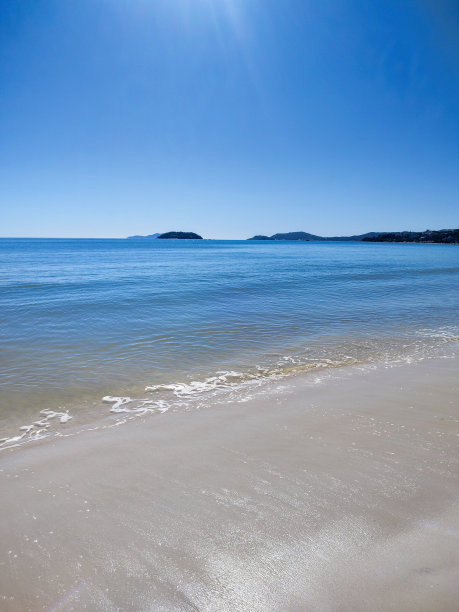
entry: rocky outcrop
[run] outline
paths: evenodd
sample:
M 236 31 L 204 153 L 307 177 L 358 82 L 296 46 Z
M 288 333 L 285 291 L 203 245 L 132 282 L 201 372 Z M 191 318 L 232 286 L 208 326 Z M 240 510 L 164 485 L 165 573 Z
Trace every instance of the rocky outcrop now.
M 202 239 L 202 236 L 192 232 L 180 232 L 172 231 L 160 235 L 159 234 L 158 239 Z

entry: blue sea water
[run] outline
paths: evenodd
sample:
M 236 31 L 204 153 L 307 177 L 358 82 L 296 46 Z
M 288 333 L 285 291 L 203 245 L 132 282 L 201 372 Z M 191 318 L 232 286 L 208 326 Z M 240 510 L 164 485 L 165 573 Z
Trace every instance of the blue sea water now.
M 73 420 L 90 421 L 109 413 L 166 409 L 171 401 L 210 391 L 296 371 L 377 361 L 421 358 L 458 335 L 459 247 L 452 245 L 359 243 L 355 242 L 284 242 L 87 239 L 0 239 L 0 423 L 5 439 L 24 426 L 17 438 L 19 442 L 47 432 L 71 415 Z

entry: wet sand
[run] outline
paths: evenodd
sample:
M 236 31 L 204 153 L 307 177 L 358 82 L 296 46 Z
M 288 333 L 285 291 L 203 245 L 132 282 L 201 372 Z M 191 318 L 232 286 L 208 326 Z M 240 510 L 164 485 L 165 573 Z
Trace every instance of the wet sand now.
M 459 598 L 459 458 L 458 359 L 449 358 L 369 371 L 347 368 L 314 385 L 313 376 L 297 376 L 268 384 L 263 393 L 246 401 L 213 406 L 198 411 L 169 413 L 138 420 L 119 427 L 44 442 L 0 453 L 1 498 L 0 503 L 0 610 L 5 611 L 73 610 L 346 611 L 457 611 Z

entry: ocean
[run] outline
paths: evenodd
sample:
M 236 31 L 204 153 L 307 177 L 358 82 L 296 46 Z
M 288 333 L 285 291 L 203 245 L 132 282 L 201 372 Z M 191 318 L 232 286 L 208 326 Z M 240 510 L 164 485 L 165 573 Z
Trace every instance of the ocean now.
M 310 371 L 313 375 L 359 363 L 365 368 L 382 361 L 389 365 L 436 356 L 445 344 L 458 339 L 459 249 L 455 245 L 362 243 L 358 242 L 266 242 L 199 240 L 57 239 L 0 239 L 0 429 L 0 448 L 22 445 L 42 437 L 66 435 L 81 428 L 117 425 L 130 418 L 198 408 L 214 399 L 238 396 L 241 401 L 266 381 Z

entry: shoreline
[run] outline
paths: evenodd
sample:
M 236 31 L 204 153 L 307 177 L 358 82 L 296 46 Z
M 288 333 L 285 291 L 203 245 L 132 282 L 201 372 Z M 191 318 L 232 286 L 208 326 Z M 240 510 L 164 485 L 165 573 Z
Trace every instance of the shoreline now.
M 254 397 L 187 412 L 169 412 L 166 418 L 140 417 L 122 426 L 83 432 L 67 438 L 49 438 L 0 455 L 1 501 L 0 604 L 6 611 L 79 609 L 234 610 L 455 610 L 457 601 L 459 516 L 458 440 L 459 436 L 457 358 L 452 355 L 394 367 L 347 371 L 315 385 L 307 375 L 276 380 Z
M 302 361 L 303 357 L 288 355 L 274 363 L 242 368 L 228 364 L 224 369 L 208 371 L 200 376 L 165 381 L 154 384 L 131 384 L 130 388 L 94 393 L 90 400 L 83 395 L 84 400 L 73 399 L 73 403 L 49 403 L 28 416 L 27 420 L 23 418 L 5 428 L 0 439 L 0 453 L 21 449 L 30 445 L 45 443 L 55 438 L 66 438 L 96 429 L 111 428 L 138 418 L 157 416 L 166 412 L 197 410 L 207 406 L 235 401 L 246 401 L 245 397 L 264 392 L 279 381 L 295 384 L 296 379 L 312 380 L 315 384 L 342 372 L 352 375 L 355 370 L 394 367 L 439 357 L 444 353 L 452 355 L 459 344 L 457 335 L 445 336 L 443 329 L 441 334 L 426 335 L 427 341 L 422 345 L 408 344 L 393 351 L 389 345 L 381 343 L 379 355 L 363 354 L 359 356 L 346 354 L 341 359 L 331 359 L 327 354 Z

